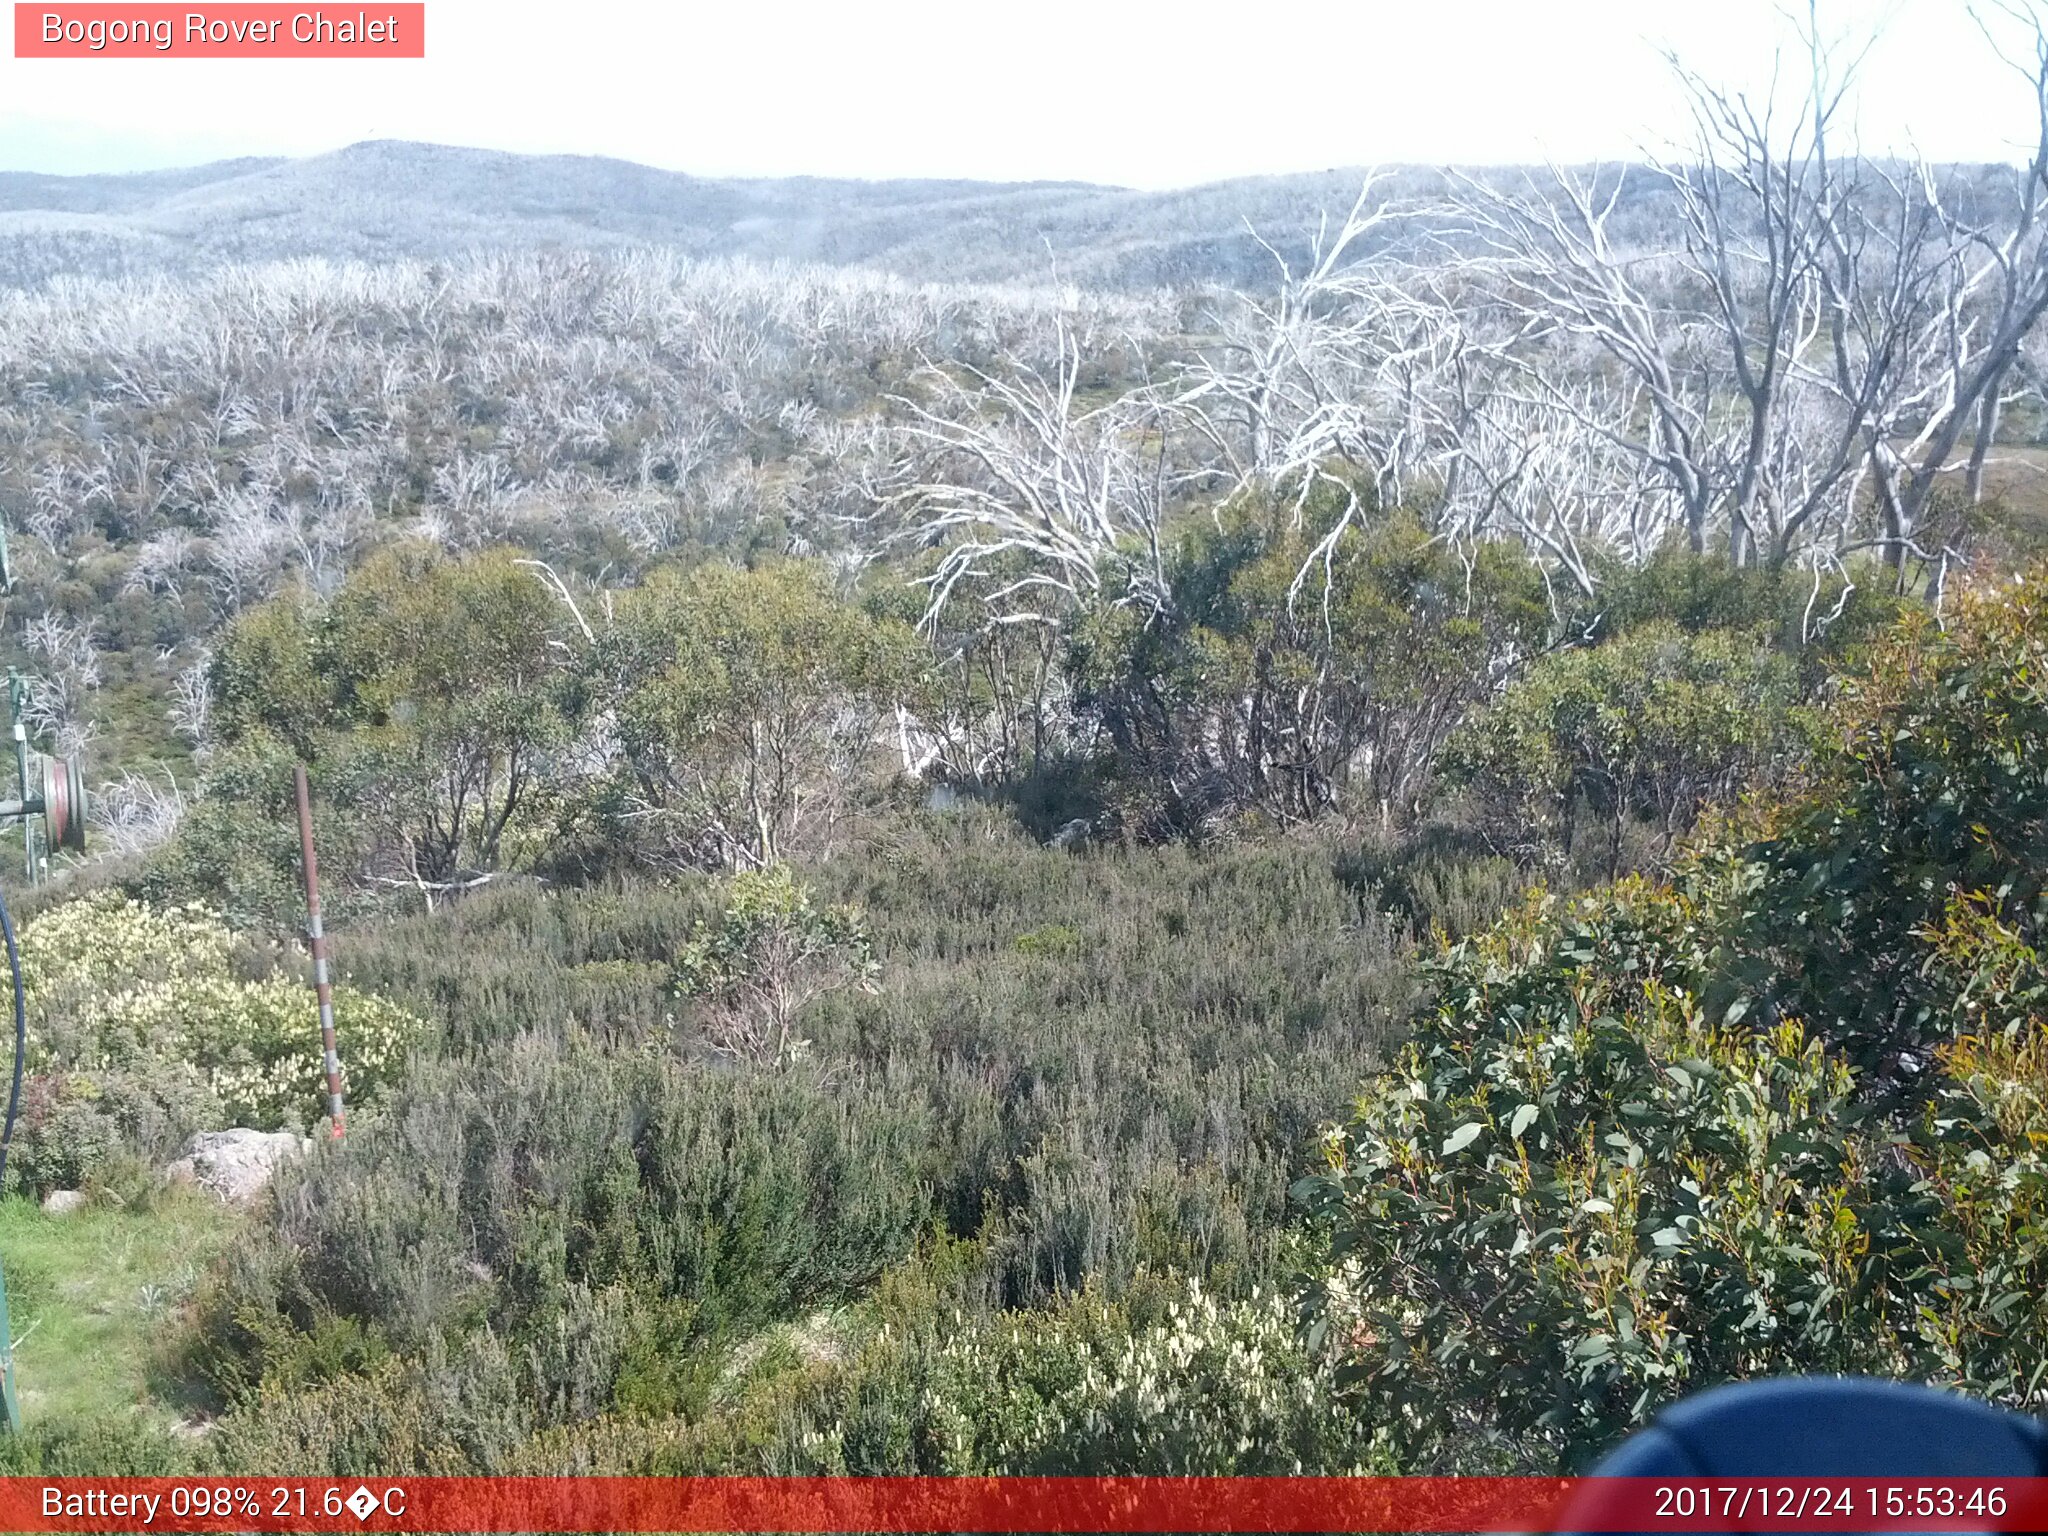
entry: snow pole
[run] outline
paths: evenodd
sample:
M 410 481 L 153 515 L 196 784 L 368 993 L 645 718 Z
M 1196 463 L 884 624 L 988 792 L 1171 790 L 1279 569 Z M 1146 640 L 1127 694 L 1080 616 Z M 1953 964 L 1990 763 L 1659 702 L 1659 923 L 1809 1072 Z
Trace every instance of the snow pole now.
M 340 1064 L 336 1047 L 332 986 L 322 922 L 307 773 L 303 763 L 295 765 L 295 789 L 307 912 L 307 939 L 312 962 L 328 1095 L 331 1139 L 342 1139 L 345 1124 Z

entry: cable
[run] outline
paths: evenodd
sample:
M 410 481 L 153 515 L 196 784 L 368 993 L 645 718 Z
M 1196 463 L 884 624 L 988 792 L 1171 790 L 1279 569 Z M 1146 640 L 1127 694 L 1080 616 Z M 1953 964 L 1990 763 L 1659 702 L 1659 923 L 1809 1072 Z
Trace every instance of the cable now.
M 20 959 L 15 932 L 4 898 L 0 898 L 0 935 L 4 935 L 5 947 L 11 971 L 15 1036 L 15 1049 L 11 1084 L 5 1116 L 4 1129 L 0 1129 L 0 1188 L 4 1188 L 6 1161 L 18 1114 L 25 1065 L 26 1041 L 25 997 Z

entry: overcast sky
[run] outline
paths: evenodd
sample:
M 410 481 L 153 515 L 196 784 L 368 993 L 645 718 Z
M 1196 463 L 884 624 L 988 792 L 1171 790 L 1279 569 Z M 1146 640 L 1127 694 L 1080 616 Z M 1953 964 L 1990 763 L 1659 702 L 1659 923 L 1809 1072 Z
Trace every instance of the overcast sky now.
M 829 4 L 775 0 L 428 0 L 428 57 L 422 61 L 0 60 L 0 168 L 73 172 L 164 167 L 235 155 L 310 154 L 381 136 L 514 150 L 605 154 L 698 174 L 1061 178 L 1168 188 L 1238 175 L 1386 162 L 1468 163 L 1622 157 L 1677 126 L 1664 47 L 1718 79 L 1764 85 L 1788 32 L 1773 0 L 1295 0 L 1286 4 L 1182 0 L 842 0 Z M 1994 64 L 1960 0 L 1823 0 L 1824 27 L 1883 34 L 1867 64 L 1859 126 L 1873 151 L 1916 147 L 1937 159 L 2003 159 L 2032 123 L 2023 85 Z

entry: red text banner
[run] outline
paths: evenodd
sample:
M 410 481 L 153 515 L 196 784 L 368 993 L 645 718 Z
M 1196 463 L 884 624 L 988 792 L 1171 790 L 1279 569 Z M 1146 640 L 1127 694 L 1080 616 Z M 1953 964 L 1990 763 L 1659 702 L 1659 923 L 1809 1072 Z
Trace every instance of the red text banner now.
M 234 2 L 202 5 L 22 3 L 14 4 L 14 51 L 17 58 L 419 58 L 425 57 L 425 3 L 383 3 L 329 6 Z

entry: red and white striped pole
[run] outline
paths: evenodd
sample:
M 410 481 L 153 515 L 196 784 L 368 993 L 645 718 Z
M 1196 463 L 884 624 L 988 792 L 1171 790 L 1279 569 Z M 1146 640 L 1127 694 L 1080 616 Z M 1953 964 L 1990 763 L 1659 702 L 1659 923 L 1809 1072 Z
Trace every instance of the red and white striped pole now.
M 336 1045 L 332 987 L 321 915 L 307 773 L 303 764 L 295 765 L 295 787 L 308 920 L 307 937 L 312 961 L 328 1091 L 331 1139 L 340 1139 L 344 1133 L 344 1112 L 340 1065 Z

